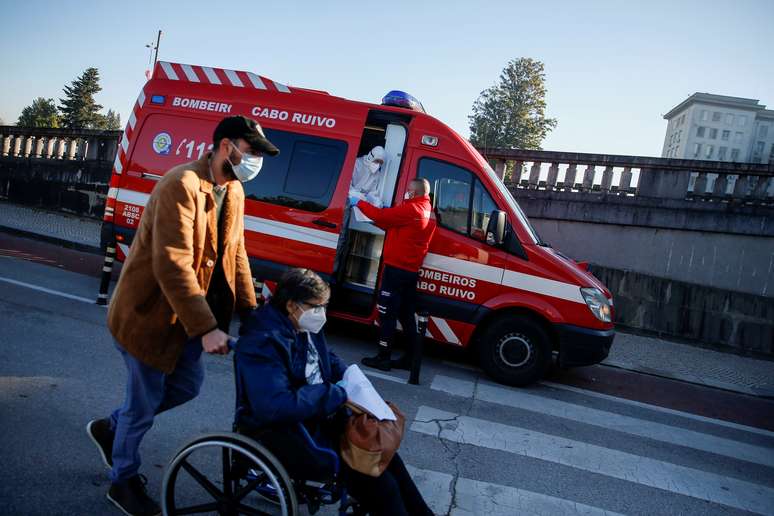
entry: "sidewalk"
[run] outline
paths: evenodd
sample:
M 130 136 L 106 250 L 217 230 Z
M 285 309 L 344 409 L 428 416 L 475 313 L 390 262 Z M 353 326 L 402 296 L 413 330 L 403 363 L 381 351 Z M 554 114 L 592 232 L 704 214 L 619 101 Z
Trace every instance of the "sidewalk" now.
M 774 362 L 715 351 L 661 339 L 618 332 L 609 357 L 602 363 L 605 365 L 756 396 L 774 398 Z M 99 249 L 100 221 L 64 214 L 56 213 L 0 202 L 0 231 L 4 228 L 29 236 L 42 238 L 65 245 L 69 244 L 88 249 Z
M 101 222 L 97 220 L 58 212 L 51 212 L 43 210 L 9 203 L 4 201 L 0 201 L 0 230 L 4 229 L 27 236 L 37 237 L 63 245 L 90 251 L 99 251 Z

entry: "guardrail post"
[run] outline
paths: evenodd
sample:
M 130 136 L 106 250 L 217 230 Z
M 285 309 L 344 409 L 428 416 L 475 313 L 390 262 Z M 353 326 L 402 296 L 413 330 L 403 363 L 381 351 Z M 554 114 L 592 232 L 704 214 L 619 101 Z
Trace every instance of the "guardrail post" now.
M 414 385 L 419 385 L 419 380 L 423 350 L 423 346 L 428 324 L 429 316 L 428 312 L 422 311 L 417 314 L 417 333 L 416 338 L 411 355 L 412 360 L 409 380 L 408 383 Z
M 116 246 L 115 242 L 109 242 L 106 247 L 105 259 L 103 265 L 102 273 L 98 296 L 96 301 L 96 305 L 107 306 L 109 284 L 111 279 L 113 265 L 116 254 Z

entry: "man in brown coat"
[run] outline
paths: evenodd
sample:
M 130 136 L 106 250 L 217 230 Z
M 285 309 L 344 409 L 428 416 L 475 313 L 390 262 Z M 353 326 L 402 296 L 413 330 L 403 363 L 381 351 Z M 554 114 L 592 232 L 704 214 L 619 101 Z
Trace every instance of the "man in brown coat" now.
M 138 474 L 140 463 L 138 450 L 142 437 L 152 425 L 155 415 L 197 397 L 204 375 L 201 353 L 227 354 L 229 337 L 227 333 L 234 309 L 248 311 L 256 306 L 256 299 L 244 239 L 244 192 L 241 182 L 253 179 L 260 169 L 264 153 L 273 156 L 280 151 L 266 139 L 259 125 L 251 119 L 236 116 L 223 119 L 214 130 L 213 151 L 199 160 L 175 167 L 166 173 L 153 190 L 143 215 L 108 310 L 108 325 L 128 369 L 128 382 L 124 405 L 107 418 L 91 421 L 86 429 L 110 469 L 111 486 L 107 497 L 127 514 L 157 514 L 160 507 L 146 494 L 143 477 Z

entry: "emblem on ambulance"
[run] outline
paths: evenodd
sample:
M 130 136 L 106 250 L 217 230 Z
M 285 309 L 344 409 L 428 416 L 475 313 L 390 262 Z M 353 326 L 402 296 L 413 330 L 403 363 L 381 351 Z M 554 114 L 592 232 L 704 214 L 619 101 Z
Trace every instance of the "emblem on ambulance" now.
M 157 154 L 162 155 L 168 155 L 170 152 L 172 144 L 172 138 L 169 133 L 165 132 L 161 132 L 156 135 L 153 140 L 152 145 L 153 149 Z

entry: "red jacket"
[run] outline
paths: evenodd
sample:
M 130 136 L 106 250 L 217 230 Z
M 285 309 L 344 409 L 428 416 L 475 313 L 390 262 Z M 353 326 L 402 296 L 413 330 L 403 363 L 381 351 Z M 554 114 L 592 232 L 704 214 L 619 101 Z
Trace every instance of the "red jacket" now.
M 428 195 L 407 200 L 397 206 L 388 208 L 378 208 L 362 200 L 358 202 L 357 207 L 379 227 L 387 232 L 384 248 L 384 263 L 388 265 L 413 272 L 417 272 L 421 266 L 429 248 L 429 244 L 436 228 L 436 223 Z

